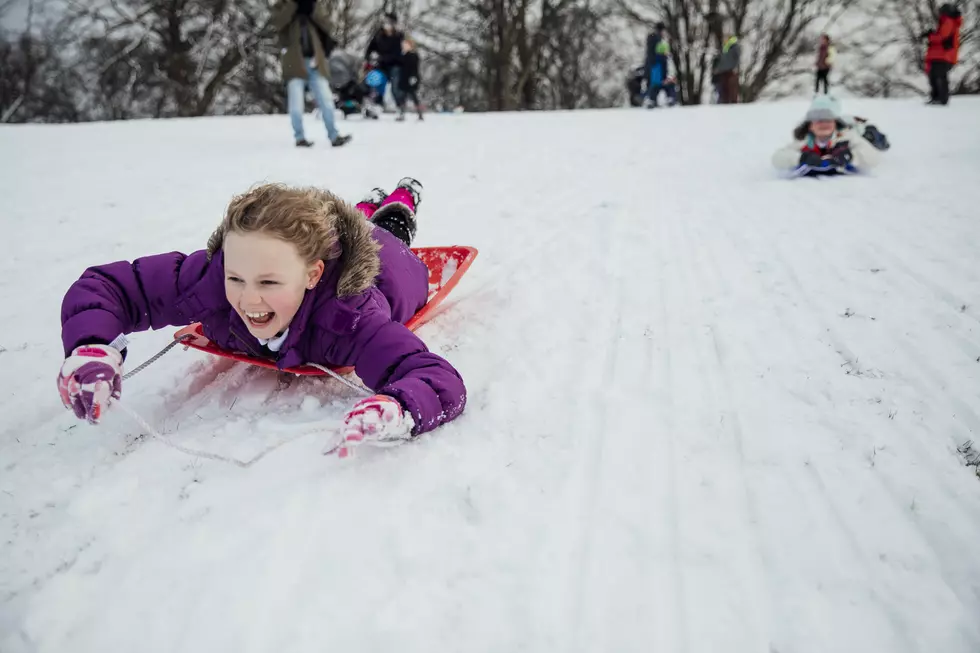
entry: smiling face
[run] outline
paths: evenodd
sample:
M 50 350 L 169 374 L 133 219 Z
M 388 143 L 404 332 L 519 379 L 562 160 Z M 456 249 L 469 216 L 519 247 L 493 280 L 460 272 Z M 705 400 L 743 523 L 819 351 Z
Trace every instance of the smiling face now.
M 323 260 L 310 264 L 303 260 L 295 246 L 290 243 L 261 232 L 241 233 L 229 230 L 224 239 L 225 290 L 227 299 L 245 323 L 250 333 L 257 338 L 269 339 L 282 332 L 291 322 L 304 298 L 306 291 L 312 289 L 321 278 L 324 268 Z
M 822 141 L 828 140 L 834 133 L 836 129 L 836 121 L 832 120 L 811 121 L 811 131 L 816 139 Z

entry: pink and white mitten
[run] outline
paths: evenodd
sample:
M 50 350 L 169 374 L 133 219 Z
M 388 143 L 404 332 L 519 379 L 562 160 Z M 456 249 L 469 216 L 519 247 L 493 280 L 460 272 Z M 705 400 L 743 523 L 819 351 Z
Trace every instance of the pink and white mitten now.
M 405 412 L 400 403 L 392 397 L 381 395 L 375 396 L 359 401 L 345 417 L 340 443 L 327 450 L 326 454 L 335 454 L 340 458 L 347 458 L 353 454 L 353 449 L 362 445 L 381 447 L 395 446 L 412 438 L 411 433 L 415 425 L 411 414 Z
M 57 381 L 58 389 L 65 407 L 72 410 L 79 419 L 85 419 L 94 425 L 98 423 L 104 411 L 112 401 L 121 398 L 122 366 L 123 359 L 120 351 L 110 346 L 102 345 L 83 345 L 75 349 L 62 365 Z

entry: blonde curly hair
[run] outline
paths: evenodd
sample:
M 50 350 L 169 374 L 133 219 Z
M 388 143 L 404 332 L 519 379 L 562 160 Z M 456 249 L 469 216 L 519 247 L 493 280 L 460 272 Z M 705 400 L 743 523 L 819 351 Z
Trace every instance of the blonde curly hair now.
M 356 295 L 371 286 L 380 270 L 379 245 L 371 236 L 373 227 L 356 208 L 328 191 L 313 187 L 292 187 L 279 183 L 268 183 L 256 186 L 232 199 L 221 222 L 208 240 L 207 251 L 209 259 L 222 248 L 227 234 L 233 231 L 240 234 L 262 233 L 293 244 L 304 261 L 309 264 L 321 259 L 326 264 L 339 259 L 342 270 L 337 290 L 339 296 Z

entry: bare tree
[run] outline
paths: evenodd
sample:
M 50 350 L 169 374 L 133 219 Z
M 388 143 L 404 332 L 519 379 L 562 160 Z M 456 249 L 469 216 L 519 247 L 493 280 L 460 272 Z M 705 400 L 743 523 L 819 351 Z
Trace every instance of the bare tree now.
M 478 110 L 502 110 L 610 106 L 615 95 L 603 91 L 608 65 L 615 60 L 606 25 L 611 13 L 605 0 L 440 0 L 420 13 L 415 21 L 419 34 L 424 38 L 433 95 L 438 103 L 459 104 Z
M 22 33 L 17 36 L 5 33 L 0 36 L 0 124 L 11 121 L 30 96 L 37 70 L 35 53 L 36 49 L 32 32 L 34 1 L 29 0 L 26 25 Z M 6 14 L 13 2 L 9 0 L 0 5 L 0 20 Z
M 636 25 L 650 30 L 657 21 L 664 22 L 672 47 L 672 58 L 678 73 L 681 101 L 688 104 L 697 104 L 702 101 L 711 75 L 711 60 L 721 47 L 722 24 L 730 29 L 743 42 L 743 58 L 740 71 L 741 95 L 745 101 L 752 101 L 760 97 L 770 85 L 793 74 L 795 60 L 810 51 L 802 39 L 817 19 L 838 8 L 846 7 L 848 0 L 708 0 L 617 0 L 621 12 Z
M 615 87 L 615 93 L 609 93 L 607 80 L 620 81 L 627 62 L 615 52 L 618 38 L 612 34 L 608 25 L 613 15 L 611 6 L 587 2 L 576 4 L 561 12 L 555 12 L 546 31 L 538 57 L 539 84 L 550 93 L 549 107 L 565 109 L 611 106 L 619 94 L 619 86 Z
M 30 0 L 27 7 L 25 24 L 22 30 L 0 32 L 0 122 L 25 122 L 29 121 L 66 122 L 76 121 L 84 118 L 73 100 L 83 88 L 80 79 L 66 63 L 64 54 L 56 47 L 53 31 L 38 26 L 38 10 L 34 1 Z M 9 3 L 0 8 L 5 10 L 9 8 Z
M 111 0 L 102 4 L 69 0 L 69 9 L 59 24 L 61 33 L 72 34 L 86 54 L 84 70 L 97 84 L 109 80 L 130 80 L 131 96 L 144 99 L 150 106 L 140 106 L 136 112 L 156 116 L 196 116 L 213 112 L 218 94 L 242 74 L 253 53 L 260 52 L 272 57 L 275 47 L 262 39 L 267 36 L 268 4 L 257 0 Z

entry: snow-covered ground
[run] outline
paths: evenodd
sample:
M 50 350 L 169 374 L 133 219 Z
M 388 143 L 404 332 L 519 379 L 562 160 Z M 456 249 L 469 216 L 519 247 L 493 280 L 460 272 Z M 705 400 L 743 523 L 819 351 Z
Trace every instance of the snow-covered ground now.
M 778 180 L 768 162 L 804 109 L 804 102 L 675 110 L 432 116 L 423 123 L 344 123 L 356 139 L 341 151 L 325 147 L 322 126 L 307 118 L 315 149 L 295 150 L 286 116 L 2 128 L 0 132 L 0 299 L 7 313 L 0 340 L 0 652 L 626 651 L 760 653 L 976 653 L 980 648 L 980 482 L 956 447 L 980 436 L 980 101 L 957 98 L 946 110 L 910 102 L 849 102 L 847 109 L 870 116 L 894 143 L 873 176 L 820 180 Z M 352 198 L 410 173 L 426 184 L 418 245 L 469 244 L 481 255 L 422 338 L 461 369 L 470 399 L 462 418 L 411 445 L 343 461 L 319 455 L 353 396 L 335 381 L 299 380 L 281 388 L 275 374 L 177 350 L 123 385 L 123 404 L 177 444 L 243 460 L 282 444 L 248 469 L 185 455 L 149 437 L 120 409 L 98 429 L 77 422 L 57 398 L 61 296 L 87 265 L 157 252 L 201 248 L 231 196 L 261 179 L 324 185 Z M 171 339 L 170 330 L 134 336 L 128 361 L 143 361 Z

